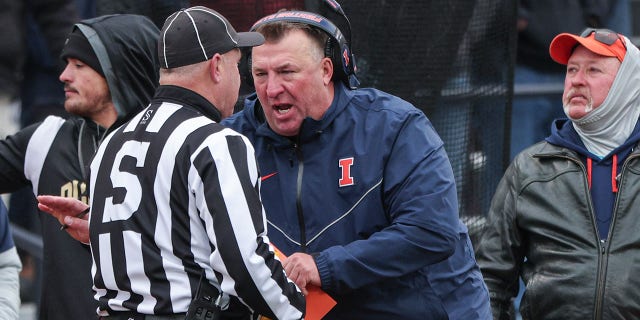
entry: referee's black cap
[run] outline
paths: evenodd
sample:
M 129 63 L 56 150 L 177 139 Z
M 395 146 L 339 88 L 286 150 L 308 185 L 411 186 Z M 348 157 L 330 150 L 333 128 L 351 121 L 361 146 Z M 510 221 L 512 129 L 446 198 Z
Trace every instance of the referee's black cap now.
M 158 55 L 162 69 L 174 68 L 189 65 L 208 60 L 216 53 L 223 54 L 235 48 L 251 47 L 261 45 L 264 41 L 264 37 L 258 32 L 237 32 L 225 17 L 213 10 L 202 6 L 195 6 L 187 9 L 182 9 L 174 13 L 167 18 L 162 28 L 158 45 Z

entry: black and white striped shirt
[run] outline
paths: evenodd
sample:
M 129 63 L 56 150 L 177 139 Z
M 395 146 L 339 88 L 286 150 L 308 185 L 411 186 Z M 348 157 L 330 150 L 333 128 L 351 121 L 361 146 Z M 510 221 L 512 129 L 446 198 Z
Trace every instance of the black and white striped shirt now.
M 35 195 L 54 195 L 74 198 L 88 203 L 88 190 L 84 171 L 95 151 L 94 147 L 106 131 L 92 121 L 76 116 L 71 116 L 66 120 L 56 116 L 49 116 L 44 121 L 27 127 L 0 142 L 0 193 L 14 192 L 26 186 L 31 186 Z M 95 318 L 97 303 L 92 297 L 91 260 L 89 247 L 73 239 L 65 232 L 60 231 L 60 222 L 55 218 L 47 214 L 38 214 L 38 219 L 42 234 L 43 251 L 40 314 L 42 319 L 52 320 L 83 319 Z
M 150 106 L 109 135 L 101 145 L 91 165 L 90 190 L 91 205 L 90 234 L 93 262 L 94 289 L 101 308 L 106 311 L 135 311 L 146 314 L 168 314 L 186 312 L 203 269 L 210 282 L 227 294 L 239 297 L 249 308 L 270 318 L 299 319 L 303 315 L 304 299 L 293 283 L 287 280 L 280 264 L 273 256 L 266 234 L 266 221 L 259 195 L 259 178 L 253 147 L 245 137 L 214 122 L 219 119 L 214 106 L 200 96 L 186 89 L 170 86 L 160 86 Z

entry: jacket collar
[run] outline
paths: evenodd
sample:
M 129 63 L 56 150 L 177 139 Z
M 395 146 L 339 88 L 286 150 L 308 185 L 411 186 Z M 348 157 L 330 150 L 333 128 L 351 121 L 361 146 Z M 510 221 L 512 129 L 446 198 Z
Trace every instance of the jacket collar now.
M 88 168 L 97 149 L 102 140 L 106 135 L 108 130 L 99 125 L 89 118 L 77 116 L 73 116 L 69 119 L 74 122 L 74 125 L 77 131 L 77 149 L 78 161 L 82 176 L 86 178 L 86 168 Z M 116 127 L 113 124 L 111 128 Z
M 620 159 L 624 159 L 633 149 L 637 149 L 637 146 L 640 141 L 640 121 L 636 122 L 635 127 L 630 136 L 624 143 L 616 148 L 608 155 L 600 159 L 596 156 L 590 153 L 584 145 L 572 124 L 568 119 L 558 119 L 554 121 L 552 128 L 552 134 L 548 137 L 545 140 L 551 144 L 559 146 L 577 153 L 585 157 L 588 157 L 598 161 L 602 161 L 612 157 L 616 153 Z M 545 154 L 543 150 L 539 150 L 541 157 Z
M 293 143 L 303 143 L 308 142 L 320 135 L 327 128 L 332 124 L 336 117 L 344 111 L 348 105 L 353 95 L 352 91 L 347 88 L 342 82 L 334 82 L 334 97 L 330 106 L 321 119 L 315 120 L 309 117 L 305 118 L 301 126 L 300 131 L 298 136 L 293 138 L 284 137 L 277 134 L 269 127 L 264 117 L 257 95 L 254 94 L 247 98 L 245 112 L 249 113 L 249 116 L 256 127 L 256 132 L 258 135 L 265 136 L 277 142 L 276 145 L 282 145 L 287 146 Z

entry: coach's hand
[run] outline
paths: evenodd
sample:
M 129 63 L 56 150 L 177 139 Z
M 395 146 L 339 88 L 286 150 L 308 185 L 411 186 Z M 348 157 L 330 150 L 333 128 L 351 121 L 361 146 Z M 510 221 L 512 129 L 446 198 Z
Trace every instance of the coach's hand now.
M 304 295 L 308 295 L 307 285 L 314 285 L 319 287 L 321 286 L 321 282 L 318 270 L 314 260 L 311 255 L 303 253 L 294 253 L 285 259 L 283 266 L 287 275 L 302 291 Z

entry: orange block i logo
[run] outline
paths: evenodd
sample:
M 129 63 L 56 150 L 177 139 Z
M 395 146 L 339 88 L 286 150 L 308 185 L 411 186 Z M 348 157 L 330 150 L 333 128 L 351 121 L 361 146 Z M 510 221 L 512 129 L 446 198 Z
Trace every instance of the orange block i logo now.
M 341 177 L 339 181 L 339 187 L 343 187 L 352 185 L 354 184 L 354 180 L 352 176 L 351 175 L 351 167 L 354 163 L 354 159 L 355 158 L 351 157 L 350 158 L 346 158 L 342 159 L 339 160 L 339 165 L 341 169 Z

